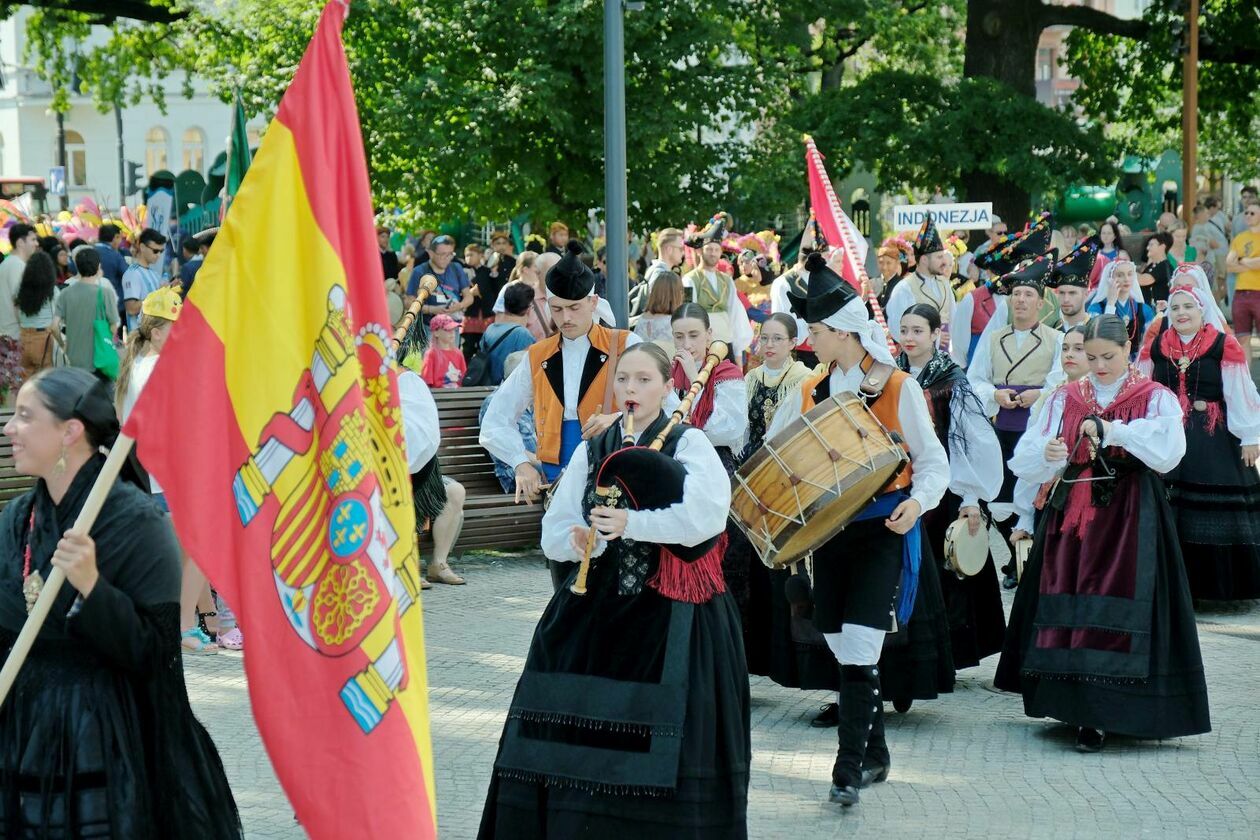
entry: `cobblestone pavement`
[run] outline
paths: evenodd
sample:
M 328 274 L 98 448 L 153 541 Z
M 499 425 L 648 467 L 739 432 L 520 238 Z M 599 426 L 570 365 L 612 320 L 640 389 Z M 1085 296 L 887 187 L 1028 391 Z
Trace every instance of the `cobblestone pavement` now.
M 904 716 L 888 710 L 887 726 L 894 767 L 889 781 L 863 793 L 861 805 L 846 812 L 825 802 L 834 750 L 834 730 L 812 730 L 807 720 L 828 695 L 784 689 L 763 678 L 752 678 L 753 767 L 749 800 L 749 834 L 752 838 L 882 836 L 893 838 L 1000 837 L 1107 838 L 1152 837 L 1254 838 L 1260 829 L 1260 602 L 1244 602 L 1200 611 L 1200 639 L 1206 665 L 1213 729 L 1210 734 L 1158 743 L 1111 738 L 1103 754 L 1086 756 L 1073 751 L 1074 732 L 1056 723 L 1025 718 L 1019 698 L 990 688 L 997 657 L 960 674 L 954 695 L 916 705 Z M 474 838 L 503 719 L 536 622 L 550 594 L 549 576 L 537 558 L 471 558 L 456 567 L 470 582 L 464 587 L 438 586 L 423 595 L 441 838 Z M 303 836 L 276 781 L 250 716 L 239 653 L 184 658 L 194 707 L 218 743 L 250 838 L 295 838 Z

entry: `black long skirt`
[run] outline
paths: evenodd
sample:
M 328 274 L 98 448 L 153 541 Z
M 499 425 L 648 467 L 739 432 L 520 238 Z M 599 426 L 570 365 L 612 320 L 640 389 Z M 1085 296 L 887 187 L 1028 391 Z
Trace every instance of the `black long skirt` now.
M 1038 526 L 1030 556 L 1017 590 L 1006 639 L 995 677 L 998 689 L 1022 693 L 1027 716 L 1052 718 L 1079 727 L 1089 727 L 1116 734 L 1155 739 L 1198 734 L 1211 731 L 1206 686 L 1190 592 L 1181 560 L 1173 518 L 1160 479 L 1148 470 L 1132 478 L 1137 486 L 1132 492 L 1140 492 L 1138 516 L 1155 518 L 1148 530 L 1152 544 L 1142 544 L 1144 572 L 1154 576 L 1149 667 L 1145 679 L 1110 678 L 1106 673 L 1042 676 L 1027 669 L 1027 660 L 1036 636 L 1047 537 L 1060 531 L 1063 514 L 1048 508 Z M 1100 510 L 1093 528 L 1118 530 L 1121 526 Z
M 1260 598 L 1260 475 L 1254 467 L 1248 467 L 1241 461 L 1241 442 L 1225 429 L 1225 417 L 1211 434 L 1207 430 L 1207 414 L 1191 410 L 1186 423 L 1187 451 L 1180 464 L 1166 476 L 1191 593 L 1194 598 L 1208 600 L 1230 600 Z
M 940 694 L 953 693 L 955 674 L 951 645 L 951 637 L 941 585 L 942 574 L 930 545 L 923 544 L 918 585 L 912 615 L 908 622 L 896 632 L 886 637 L 879 664 L 881 687 L 884 699 L 891 702 L 936 699 Z
M 812 619 L 812 582 L 803 561 L 796 570 L 787 567 L 769 572 L 769 647 L 768 676 L 780 686 L 808 690 L 838 690 L 840 686 L 839 667 L 822 634 L 814 627 Z M 789 593 L 793 594 L 796 603 L 789 599 Z
M 957 495 L 947 492 L 940 505 L 924 517 L 925 535 L 941 564 L 940 580 L 951 638 L 953 666 L 958 670 L 977 666 L 983 658 L 1001 652 L 1006 630 L 1006 623 L 998 577 L 992 557 L 988 557 L 981 571 L 976 575 L 961 579 L 950 570 L 943 567 L 943 551 L 946 529 L 957 518 L 961 500 Z
M 635 789 L 593 781 L 601 765 L 612 768 L 640 760 L 635 755 L 656 752 L 658 736 L 608 730 L 595 721 L 568 727 L 565 734 L 555 737 L 564 724 L 557 722 L 548 740 L 534 741 L 538 748 L 562 753 L 566 762 L 589 773 L 587 779 L 563 779 L 544 771 L 537 774 L 515 772 L 500 766 L 516 723 L 508 718 L 477 837 L 519 840 L 565 840 L 569 838 L 715 840 L 746 837 L 747 791 L 751 756 L 749 690 L 737 608 L 729 594 L 723 593 L 703 605 L 684 605 L 690 616 L 687 643 L 675 652 L 665 643 L 666 657 L 685 656 L 685 663 L 665 662 L 664 669 L 680 666 L 685 670 L 685 705 L 672 790 Z M 586 597 L 578 597 L 563 586 L 553 597 L 535 635 L 526 669 L 541 661 L 589 659 L 595 669 L 625 669 L 612 661 L 658 645 L 626 627 L 620 639 L 612 638 L 623 622 L 603 620 L 618 598 L 665 599 L 648 589 L 635 596 L 618 596 L 599 567 L 593 567 Z M 648 683 L 628 681 L 618 704 L 633 710 L 636 688 Z M 587 648 L 559 656 L 537 649 L 541 644 L 561 644 Z M 602 691 L 616 690 L 616 682 L 598 681 Z M 644 718 L 661 712 L 660 708 L 639 708 Z M 515 710 L 528 672 L 512 701 Z M 607 758 L 619 749 L 626 759 Z M 657 603 L 648 603 L 650 609 L 670 609 Z M 529 751 L 529 742 L 516 745 Z

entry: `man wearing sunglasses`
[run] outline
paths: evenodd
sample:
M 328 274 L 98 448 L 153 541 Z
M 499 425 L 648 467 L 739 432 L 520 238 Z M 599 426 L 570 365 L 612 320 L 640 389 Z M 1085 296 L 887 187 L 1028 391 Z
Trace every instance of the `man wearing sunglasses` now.
M 152 229 L 144 229 L 139 236 L 137 245 L 133 250 L 133 261 L 124 274 L 122 282 L 124 302 L 127 318 L 127 327 L 129 331 L 138 328 L 142 302 L 147 295 L 156 290 L 162 285 L 160 263 L 167 241 L 166 237 Z
M 1253 202 L 1245 206 L 1242 214 L 1247 226 L 1232 242 L 1226 261 L 1227 270 L 1237 275 L 1232 309 L 1234 330 L 1237 338 L 1244 348 L 1249 348 L 1249 337 L 1260 329 L 1260 203 Z

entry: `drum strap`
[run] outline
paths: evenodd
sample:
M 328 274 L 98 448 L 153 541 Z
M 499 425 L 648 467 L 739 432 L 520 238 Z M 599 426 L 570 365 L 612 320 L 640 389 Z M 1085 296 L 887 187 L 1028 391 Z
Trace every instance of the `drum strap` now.
M 859 387 L 863 397 L 872 402 L 880 396 L 896 368 L 891 365 L 873 361 L 871 366 L 865 375 Z

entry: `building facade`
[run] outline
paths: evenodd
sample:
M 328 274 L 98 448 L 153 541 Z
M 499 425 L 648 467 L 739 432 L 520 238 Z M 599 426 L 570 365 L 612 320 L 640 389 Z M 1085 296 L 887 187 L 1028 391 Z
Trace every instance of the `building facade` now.
M 184 97 L 182 76 L 166 84 L 166 113 L 151 102 L 121 109 L 121 158 L 142 165 L 147 175 L 165 169 L 176 175 L 185 170 L 195 170 L 205 177 L 216 156 L 225 149 L 232 119 L 231 107 L 209 94 L 208 85 L 194 81 L 194 96 Z M 0 24 L 0 179 L 27 176 L 47 179 L 50 168 L 59 164 L 56 115 L 50 110 L 52 89 L 22 63 L 28 7 L 23 7 Z M 71 207 L 83 197 L 91 197 L 104 207 L 120 206 L 120 157 L 118 120 L 114 112 L 100 113 L 89 96 L 75 94 L 64 120 L 66 145 L 66 187 Z M 250 144 L 255 145 L 266 122 L 258 117 L 250 123 Z M 140 195 L 132 195 L 126 203 L 139 204 Z M 49 207 L 57 208 L 57 202 L 50 195 Z M 91 40 L 103 39 L 103 30 Z

